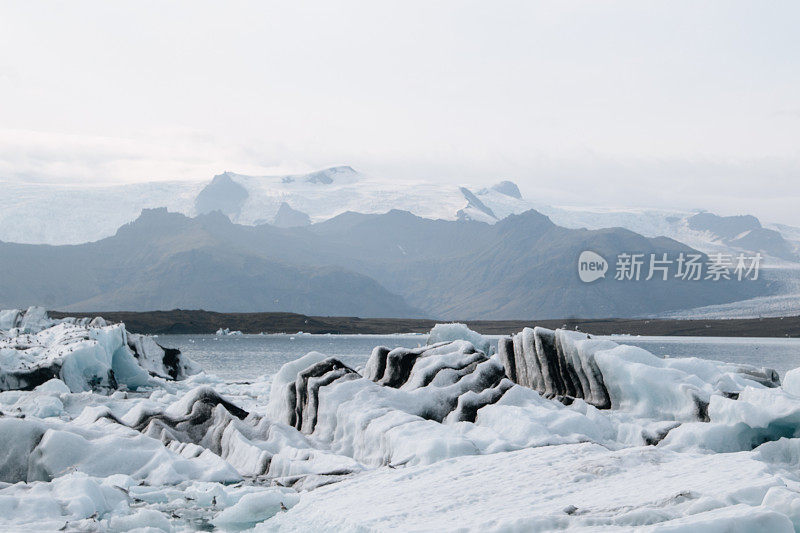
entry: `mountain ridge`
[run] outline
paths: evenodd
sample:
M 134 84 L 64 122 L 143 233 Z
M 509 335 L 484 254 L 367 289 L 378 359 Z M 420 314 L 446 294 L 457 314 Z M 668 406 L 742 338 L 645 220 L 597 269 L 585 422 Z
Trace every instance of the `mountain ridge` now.
M 785 263 L 800 264 L 800 228 L 777 224 L 763 224 L 750 215 L 716 218 L 749 220 L 749 232 L 740 236 L 721 236 L 692 222 L 698 215 L 698 211 L 556 206 L 544 204 L 539 198 L 524 198 L 515 182 L 503 180 L 494 184 L 444 183 L 414 180 L 381 180 L 344 165 L 301 174 L 253 176 L 226 171 L 209 180 L 190 182 L 160 182 L 102 187 L 62 186 L 55 188 L 40 184 L 4 184 L 5 207 L 0 214 L 0 240 L 8 242 L 54 244 L 80 244 L 111 236 L 118 227 L 137 218 L 141 209 L 165 206 L 190 217 L 220 209 L 236 223 L 256 226 L 267 222 L 285 226 L 306 225 L 305 216 L 315 224 L 349 211 L 381 214 L 394 209 L 409 211 L 420 217 L 445 220 L 470 219 L 494 224 L 509 215 L 535 209 L 551 217 L 554 222 L 563 227 L 595 229 L 619 226 L 633 230 L 647 237 L 667 236 L 706 253 L 762 253 L 773 266 Z M 218 188 L 220 194 L 210 194 Z
M 769 289 L 767 282 L 686 284 L 671 279 L 665 282 L 615 283 L 611 278 L 586 285 L 577 278 L 577 256 L 584 250 L 591 249 L 609 258 L 628 250 L 664 253 L 695 252 L 691 248 L 669 238 L 648 238 L 621 227 L 596 230 L 562 228 L 534 209 L 491 224 L 475 221 L 431 220 L 397 209 L 381 214 L 344 213 L 324 222 L 304 227 L 279 228 L 268 224 L 249 226 L 236 224 L 218 210 L 192 218 L 162 208 L 143 210 L 138 220 L 120 227 L 113 237 L 81 245 L 56 246 L 0 244 L 0 268 L 11 275 L 0 281 L 0 306 L 17 307 L 38 304 L 60 309 L 143 310 L 197 307 L 220 311 L 291 311 L 305 314 L 373 316 L 435 316 L 440 318 L 489 319 L 558 316 L 639 316 L 729 302 L 765 294 Z

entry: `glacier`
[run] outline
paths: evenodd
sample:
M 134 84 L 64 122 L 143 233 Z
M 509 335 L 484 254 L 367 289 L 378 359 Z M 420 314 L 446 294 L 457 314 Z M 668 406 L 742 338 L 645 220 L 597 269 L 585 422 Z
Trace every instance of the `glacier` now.
M 215 529 L 225 531 L 371 531 L 391 529 L 422 531 L 636 530 L 641 531 L 800 531 L 800 368 L 781 376 L 771 369 L 693 358 L 660 358 L 642 349 L 576 332 L 532 327 L 497 341 L 496 354 L 490 340 L 460 324 L 438 324 L 419 348 L 375 347 L 363 366 L 353 367 L 317 351 L 285 364 L 276 374 L 233 382 L 207 374 L 184 356 L 106 320 L 51 320 L 43 309 L 0 311 L 0 523 L 6 530 L 187 531 Z M 21 378 L 21 370 L 42 369 L 40 379 Z
M 78 184 L 55 187 L 46 184 L 7 182 L 3 184 L 8 204 L 0 215 L 0 241 L 36 244 L 76 244 L 98 240 L 113 235 L 117 228 L 134 220 L 143 209 L 162 207 L 190 216 L 220 210 L 234 222 L 247 225 L 270 223 L 285 227 L 320 222 L 349 211 L 364 213 L 383 213 L 393 210 L 404 210 L 425 218 L 452 220 L 459 218 L 494 223 L 511 215 L 534 209 L 548 216 L 556 224 L 565 227 L 595 229 L 623 227 L 648 237 L 667 236 L 706 253 L 730 253 L 761 250 L 776 265 L 796 265 L 800 258 L 800 229 L 780 224 L 762 224 L 754 217 L 721 217 L 700 211 L 620 207 L 595 207 L 588 205 L 553 205 L 540 198 L 526 198 L 512 181 L 502 180 L 492 185 L 473 183 L 457 185 L 432 183 L 424 179 L 388 180 L 366 174 L 346 165 L 295 175 L 253 176 L 227 171 L 213 177 L 210 181 L 156 182 L 104 187 L 94 187 Z M 96 220 L 104 220 L 107 225 L 97 225 Z M 745 226 L 740 219 L 749 219 Z

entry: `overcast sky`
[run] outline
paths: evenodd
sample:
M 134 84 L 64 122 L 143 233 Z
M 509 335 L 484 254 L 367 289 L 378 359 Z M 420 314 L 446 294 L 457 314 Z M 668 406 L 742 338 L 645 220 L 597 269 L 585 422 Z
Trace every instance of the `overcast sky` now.
M 342 163 L 388 179 L 418 178 L 468 184 L 491 183 L 505 177 L 516 181 L 527 196 L 550 202 L 695 208 L 702 207 L 728 214 L 747 211 L 768 220 L 800 224 L 800 1 L 530 2 L 202 2 L 2 2 L 0 10 L 0 179 L 65 182 L 114 182 L 207 178 L 226 169 L 249 174 L 300 171 Z

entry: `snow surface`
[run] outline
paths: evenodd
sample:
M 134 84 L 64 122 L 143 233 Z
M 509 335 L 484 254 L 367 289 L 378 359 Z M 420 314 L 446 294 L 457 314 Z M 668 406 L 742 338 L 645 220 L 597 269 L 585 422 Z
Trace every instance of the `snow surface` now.
M 624 530 L 655 531 L 794 531 L 793 520 L 799 519 L 796 487 L 786 488 L 787 479 L 748 452 L 714 455 L 671 453 L 652 447 L 611 451 L 592 442 L 523 449 L 518 451 L 452 459 L 431 465 L 392 470 L 385 468 L 308 493 L 292 510 L 259 527 L 258 531 L 382 531 L 400 526 L 404 531 L 547 531 L 551 530 L 616 531 Z
M 569 529 L 592 531 L 800 531 L 800 369 L 788 372 L 781 386 L 765 386 L 762 371 L 739 365 L 696 359 L 662 359 L 640 349 L 567 331 L 550 332 L 576 365 L 594 360 L 611 400 L 611 409 L 599 409 L 581 398 L 548 398 L 533 389 L 511 383 L 499 358 L 475 349 L 486 340 L 465 328 L 447 324 L 430 333 L 435 344 L 416 349 L 376 347 L 362 375 L 324 354 L 313 352 L 284 366 L 277 374 L 246 382 L 225 382 L 202 372 L 174 382 L 149 372 L 147 383 L 129 391 L 97 386 L 90 390 L 64 376 L 46 380 L 30 390 L 0 391 L 0 530 L 185 531 L 216 529 L 223 531 L 541 531 Z M 126 348 L 122 326 L 59 323 L 33 333 L 5 333 L 0 373 L 35 358 L 30 338 L 59 354 L 72 345 L 103 347 L 90 361 L 108 363 L 107 352 Z M 8 331 L 19 327 L 19 313 L 0 314 Z M 73 329 L 85 332 L 79 341 L 68 335 Z M 141 335 L 138 345 L 147 346 L 152 339 Z M 697 413 L 698 398 L 708 409 Z

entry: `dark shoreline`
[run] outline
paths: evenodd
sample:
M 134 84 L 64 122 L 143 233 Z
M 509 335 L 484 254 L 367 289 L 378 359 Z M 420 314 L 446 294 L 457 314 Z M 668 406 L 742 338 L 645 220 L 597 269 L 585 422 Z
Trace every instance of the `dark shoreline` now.
M 141 312 L 83 312 L 71 313 L 51 311 L 50 315 L 56 319 L 68 316 L 83 317 L 102 316 L 108 320 L 125 323 L 128 330 L 137 333 L 160 334 L 212 334 L 222 327 L 249 333 L 294 333 L 300 331 L 311 333 L 356 334 L 427 333 L 435 324 L 448 321 L 424 319 L 400 319 L 309 316 L 291 313 L 220 313 L 201 310 L 173 310 Z M 564 327 L 598 335 L 619 334 L 665 336 L 791 337 L 800 337 L 800 316 L 779 318 L 704 320 L 640 319 L 581 319 L 478 321 L 463 321 L 472 329 L 484 334 L 510 334 L 535 325 L 551 328 Z

